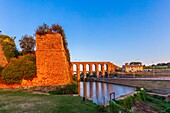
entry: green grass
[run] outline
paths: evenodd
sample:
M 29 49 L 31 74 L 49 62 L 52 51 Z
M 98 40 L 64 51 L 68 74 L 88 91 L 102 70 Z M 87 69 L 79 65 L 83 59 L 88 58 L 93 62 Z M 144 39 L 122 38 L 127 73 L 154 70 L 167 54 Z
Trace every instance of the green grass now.
M 141 91 L 141 92 L 134 95 L 135 96 L 130 96 L 122 100 L 119 100 L 114 103 L 112 102 L 110 102 L 110 104 L 107 108 L 108 112 L 109 111 L 108 113 L 118 113 L 118 111 L 123 110 L 121 111 L 125 111 L 125 113 L 135 113 L 130 111 L 131 107 L 136 104 L 137 101 L 138 103 L 138 105 L 143 106 L 141 107 L 147 106 L 145 107 L 151 110 L 156 111 L 159 113 L 170 113 L 170 103 L 168 103 L 164 101 L 163 100 L 163 99 L 159 97 L 158 99 L 158 97 L 156 98 L 147 94 L 146 93 L 145 91 Z M 143 109 L 144 108 L 139 107 L 138 106 L 137 112 L 141 112 L 139 111 Z M 151 109 L 147 107 L 151 107 L 152 109 Z M 140 105 L 139 102 L 141 103 L 141 104 Z M 144 104 L 143 104 L 142 103 L 146 103 Z M 145 112 L 147 112 L 146 110 Z
M 81 97 L 77 96 L 77 97 L 65 95 L 49 95 L 37 94 L 33 94 L 25 92 L 14 92 L 4 91 L 0 91 L 0 113 L 21 113 L 25 112 L 32 113 L 100 113 L 99 109 L 100 109 L 98 105 L 92 103 L 91 101 L 87 100 L 84 102 L 83 102 Z
M 148 102 L 153 109 L 157 109 L 155 110 L 158 111 L 160 113 L 170 113 L 170 103 L 168 103 L 158 99 L 151 96 L 146 95 L 148 96 L 146 96 Z M 162 108 L 162 109 L 161 110 L 161 108 Z

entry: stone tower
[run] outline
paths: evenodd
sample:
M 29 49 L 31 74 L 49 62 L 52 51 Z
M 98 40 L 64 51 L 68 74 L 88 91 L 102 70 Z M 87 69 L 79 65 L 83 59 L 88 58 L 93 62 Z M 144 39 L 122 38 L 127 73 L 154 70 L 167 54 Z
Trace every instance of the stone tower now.
M 67 61 L 65 48 L 64 48 L 62 36 L 58 33 L 56 33 L 54 34 L 36 35 L 36 59 L 37 73 L 37 77 L 36 81 L 34 78 L 33 83 L 35 85 L 42 85 L 46 86 L 57 85 L 63 85 L 67 84 L 71 82 L 70 69 L 70 65 L 68 61 Z
M 0 66 L 4 67 L 4 66 L 8 64 L 7 60 L 2 49 L 2 44 L 0 42 Z

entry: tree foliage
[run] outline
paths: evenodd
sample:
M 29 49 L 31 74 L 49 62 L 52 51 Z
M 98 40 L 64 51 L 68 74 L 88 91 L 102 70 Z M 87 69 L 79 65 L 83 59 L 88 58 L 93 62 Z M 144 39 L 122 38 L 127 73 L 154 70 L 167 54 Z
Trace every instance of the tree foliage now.
M 35 56 L 31 54 L 27 54 L 27 55 L 19 57 L 19 59 L 12 59 L 8 66 L 3 69 L 2 72 L 2 76 L 1 76 L 3 81 L 5 82 L 3 83 L 10 84 L 17 84 L 21 83 L 21 81 L 23 78 L 27 80 L 31 80 L 32 78 L 36 76 L 36 61 Z
M 167 63 L 168 68 L 170 68 L 170 62 Z
M 19 40 L 21 49 L 22 49 L 22 53 L 25 54 L 33 52 L 35 47 L 35 38 L 34 40 L 33 36 L 30 36 L 26 35 L 22 37 L 23 38 Z
M 42 35 L 47 34 L 51 34 L 52 32 L 51 28 L 46 24 L 44 23 L 43 25 L 38 27 L 36 31 L 36 34 Z
M 14 39 L 8 36 L 4 35 L 0 35 L 0 42 L 2 45 L 2 49 L 7 60 L 9 62 L 11 58 L 14 58 L 18 56 L 18 52 L 16 48 L 16 46 L 14 41 L 15 37 Z

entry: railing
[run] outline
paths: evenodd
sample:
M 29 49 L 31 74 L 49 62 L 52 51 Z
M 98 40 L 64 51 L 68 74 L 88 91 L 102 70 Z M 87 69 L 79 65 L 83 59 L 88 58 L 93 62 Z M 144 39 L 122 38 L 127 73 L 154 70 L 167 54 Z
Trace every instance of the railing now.
M 111 92 L 113 93 L 110 93 L 110 101 L 115 101 L 115 92 Z M 113 98 L 112 100 L 112 96 L 113 94 Z

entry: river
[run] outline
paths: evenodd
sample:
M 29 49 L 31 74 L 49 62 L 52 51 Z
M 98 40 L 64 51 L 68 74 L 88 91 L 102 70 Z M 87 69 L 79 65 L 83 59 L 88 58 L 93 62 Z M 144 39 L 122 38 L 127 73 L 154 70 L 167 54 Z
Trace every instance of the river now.
M 97 104 L 100 104 L 106 102 L 110 100 L 110 93 L 115 92 L 115 96 L 116 98 L 122 96 L 120 95 L 124 95 L 132 92 L 135 91 L 135 88 L 127 86 L 118 85 L 106 83 L 98 82 L 80 82 L 80 87 L 79 92 L 81 97 L 85 97 Z

